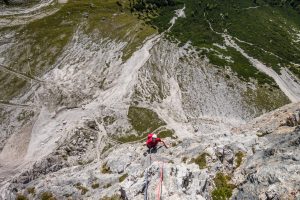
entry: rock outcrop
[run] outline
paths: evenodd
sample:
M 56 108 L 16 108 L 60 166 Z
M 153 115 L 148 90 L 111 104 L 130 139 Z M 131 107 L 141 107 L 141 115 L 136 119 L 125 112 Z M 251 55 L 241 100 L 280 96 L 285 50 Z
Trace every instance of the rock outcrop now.
M 300 129 L 298 125 L 292 127 L 285 123 L 290 117 L 298 113 L 299 104 L 291 104 L 255 119 L 239 128 L 231 129 L 233 134 L 228 136 L 232 141 L 223 139 L 218 145 L 199 140 L 199 137 L 182 139 L 166 138 L 165 141 L 170 145 L 169 149 L 159 148 L 155 153 L 145 154 L 146 150 L 140 142 L 134 143 L 115 144 L 101 154 L 99 159 L 95 153 L 98 127 L 93 121 L 87 121 L 84 127 L 76 129 L 75 134 L 59 145 L 54 152 L 42 160 L 33 164 L 30 168 L 22 170 L 22 172 L 7 180 L 1 187 L 2 199 L 13 199 L 19 195 L 24 195 L 31 199 L 38 199 L 48 193 L 59 199 L 93 199 L 97 198 L 104 199 L 109 197 L 123 199 L 143 199 L 147 188 L 148 199 L 156 199 L 159 194 L 165 199 L 217 199 L 225 196 L 221 191 L 225 189 L 232 192 L 232 199 L 294 199 L 299 198 L 300 140 Z M 220 188 L 220 180 L 224 186 Z M 34 193 L 30 192 L 34 187 Z

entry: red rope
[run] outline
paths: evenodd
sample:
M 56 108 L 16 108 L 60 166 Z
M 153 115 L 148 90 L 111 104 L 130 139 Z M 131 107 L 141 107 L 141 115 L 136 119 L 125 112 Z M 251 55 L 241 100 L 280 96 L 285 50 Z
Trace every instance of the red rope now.
M 160 174 L 160 178 L 159 183 L 157 186 L 157 200 L 161 200 L 162 187 L 163 177 L 163 168 L 164 162 L 161 162 Z

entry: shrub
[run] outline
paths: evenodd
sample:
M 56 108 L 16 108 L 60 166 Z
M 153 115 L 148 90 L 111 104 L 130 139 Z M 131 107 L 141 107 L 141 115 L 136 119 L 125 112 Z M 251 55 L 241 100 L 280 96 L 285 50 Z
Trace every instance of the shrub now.
M 216 175 L 215 179 L 214 177 L 214 182 L 216 187 L 212 192 L 212 199 L 215 200 L 225 200 L 229 199 L 232 195 L 232 191 L 236 186 L 232 184 L 227 183 L 232 179 L 228 176 L 225 176 L 223 173 L 219 172 Z

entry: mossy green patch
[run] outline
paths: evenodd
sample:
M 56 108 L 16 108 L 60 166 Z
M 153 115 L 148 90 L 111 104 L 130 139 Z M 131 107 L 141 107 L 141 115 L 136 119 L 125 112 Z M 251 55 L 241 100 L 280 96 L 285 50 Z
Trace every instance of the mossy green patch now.
M 122 200 L 121 196 L 118 194 L 116 194 L 110 197 L 105 196 L 105 197 L 99 199 L 102 200 Z
M 41 195 L 41 200 L 56 200 L 56 199 L 51 192 L 43 192 Z
M 128 135 L 115 138 L 117 140 L 123 143 L 137 141 L 146 138 L 147 134 L 152 132 L 158 128 L 167 124 L 162 120 L 159 117 L 155 112 L 149 109 L 141 107 L 131 106 L 129 108 L 127 118 L 128 116 L 129 121 L 133 128 L 137 133 L 137 135 Z M 164 134 L 168 134 L 170 133 L 166 133 Z
M 212 199 L 215 200 L 225 200 L 229 199 L 232 195 L 232 191 L 236 186 L 232 184 L 228 183 L 231 179 L 229 176 L 225 176 L 223 173 L 219 172 L 216 175 L 215 179 L 214 177 L 214 182 L 216 187 L 212 192 Z
M 107 184 L 102 187 L 104 188 L 108 188 L 112 186 L 112 184 L 110 183 Z
M 239 152 L 235 154 L 236 166 L 237 169 L 241 164 L 244 156 L 244 153 L 240 151 Z
M 105 124 L 105 125 L 109 125 L 113 124 L 116 120 L 115 117 L 111 116 L 105 116 L 103 119 L 103 120 Z
M 30 194 L 35 195 L 36 191 L 35 192 L 35 187 L 29 187 L 28 189 L 27 187 L 27 192 Z
M 258 132 L 256 135 L 259 137 L 263 137 L 269 134 L 270 134 L 272 133 L 268 131 L 264 131 L 262 132 Z
M 191 162 L 196 164 L 198 165 L 200 169 L 202 169 L 206 168 L 207 164 L 206 157 L 210 155 L 207 153 L 203 153 L 197 156 L 197 157 L 192 159 Z
M 110 173 L 112 173 L 109 166 L 107 166 L 107 163 L 104 163 L 101 167 L 101 171 L 100 169 L 101 173 L 105 174 Z
M 99 188 L 100 184 L 98 183 L 93 183 L 91 187 L 93 188 L 91 189 L 95 189 Z
M 162 130 L 164 131 L 160 131 L 158 134 L 158 137 L 161 138 L 174 137 L 174 131 L 170 130 Z
M 81 185 L 83 184 L 80 183 L 78 183 L 74 185 L 77 189 L 81 191 L 81 195 L 85 195 L 89 190 L 85 187 Z
M 151 132 L 160 127 L 166 125 L 166 123 L 158 117 L 158 115 L 153 111 L 149 109 L 141 107 L 131 106 L 130 105 L 128 112 L 128 117 L 129 121 L 134 129 L 135 130 L 139 133 Z
M 119 182 L 123 182 L 128 176 L 127 172 L 126 174 L 125 174 L 120 177 L 119 178 Z
M 19 194 L 17 194 L 16 199 L 17 200 L 28 200 L 28 199 L 25 195 Z
M 114 139 L 122 143 L 127 143 L 132 142 L 139 141 L 145 138 L 146 138 L 147 134 L 144 134 L 139 136 L 135 135 L 128 135 L 119 137 L 115 137 Z
M 8 74 L 8 73 L 0 71 L 0 88 L 1 88 L 0 92 L 1 100 L 8 101 L 19 94 L 22 89 L 28 84 L 26 80 L 20 78 L 15 76 L 15 75 Z

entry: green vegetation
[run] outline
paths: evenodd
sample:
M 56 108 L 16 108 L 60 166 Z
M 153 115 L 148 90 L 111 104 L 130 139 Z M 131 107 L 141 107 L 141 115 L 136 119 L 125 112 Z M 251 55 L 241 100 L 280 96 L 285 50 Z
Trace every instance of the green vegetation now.
M 207 163 L 206 160 L 206 156 L 210 156 L 209 155 L 208 153 L 203 153 L 201 154 L 197 157 L 196 158 L 192 158 L 191 162 L 197 164 L 199 167 L 199 169 L 203 169 L 206 168 Z
M 102 171 L 100 172 L 104 174 L 111 173 L 112 173 L 109 166 L 108 167 L 106 162 L 105 164 L 103 164 L 100 171 Z
M 249 55 L 258 59 L 279 72 L 280 66 L 286 66 L 300 78 L 300 69 L 289 62 L 300 63 L 300 54 L 299 43 L 295 43 L 292 39 L 296 33 L 295 30 L 300 30 L 299 2 L 295 1 L 267 1 L 259 0 L 255 1 L 251 0 L 245 0 L 241 1 L 233 0 L 227 0 L 223 1 L 217 0 L 204 0 L 200 1 L 194 0 L 184 1 L 186 18 L 178 18 L 167 38 L 177 38 L 182 44 L 191 41 L 194 46 L 198 47 L 199 53 L 208 57 L 213 64 L 220 66 L 230 66 L 243 80 L 248 81 L 250 77 L 255 78 L 261 83 L 274 83 L 274 81 L 254 68 L 240 53 L 231 48 L 221 49 L 213 44 L 224 45 L 224 39 L 219 33 L 224 33 L 226 29 L 228 34 L 246 42 L 239 42 L 239 40 L 235 40 Z M 138 9 L 133 6 L 136 10 L 141 10 L 145 13 L 156 13 L 155 17 L 147 17 L 151 24 L 157 27 L 161 32 L 166 30 L 169 26 L 169 22 L 174 14 L 173 10 L 183 7 L 183 2 L 177 1 L 166 1 L 164 5 L 157 6 L 155 1 L 145 1 L 143 8 L 137 0 Z M 224 57 L 231 57 L 232 62 L 228 62 Z M 211 30 L 210 25 L 211 24 L 214 31 Z M 255 8 L 249 9 L 251 7 Z
M 255 91 L 249 88 L 247 90 L 244 94 L 244 98 L 248 104 L 254 106 L 252 107 L 256 107 L 258 111 L 262 112 L 258 114 L 263 114 L 263 111 L 270 111 L 282 106 L 290 102 L 288 98 L 277 88 L 266 86 L 258 86 Z
M 104 196 L 106 197 L 104 197 L 99 200 L 122 200 L 121 196 L 117 194 L 114 195 L 110 197 Z
M 110 183 L 107 184 L 102 187 L 104 188 L 108 188 L 112 186 L 112 184 Z
M 162 126 L 166 125 L 166 123 L 160 119 L 156 113 L 149 109 L 140 107 L 132 106 L 129 107 L 128 116 L 127 114 L 129 121 L 130 122 L 133 128 L 138 134 L 139 135 L 128 135 L 116 138 L 116 140 L 117 140 L 123 143 L 137 141 L 142 139 L 146 137 L 148 133 L 152 132 L 158 128 Z M 169 132 L 168 132 L 164 134 L 169 134 Z
M 121 11 L 115 0 L 96 1 L 96 0 L 87 1 L 81 0 L 76 1 L 69 1 L 68 3 L 61 6 L 55 6 L 60 9 L 55 13 L 39 20 L 36 20 L 21 28 L 20 32 L 24 33 L 19 36 L 19 39 L 27 43 L 26 46 L 25 52 L 20 52 L 19 58 L 14 65 L 15 66 L 21 67 L 27 64 L 32 67 L 31 71 L 32 75 L 38 74 L 53 64 L 59 55 L 60 56 L 66 45 L 74 35 L 76 29 L 78 29 L 81 24 L 82 31 L 94 38 L 96 32 L 100 33 L 101 38 L 109 37 L 110 39 L 123 40 L 127 41 L 126 34 L 131 31 L 137 31 L 136 35 L 133 35 L 131 39 L 134 40 L 128 45 L 139 46 L 145 38 L 153 33 L 153 28 L 144 25 L 138 21 L 137 17 L 131 14 L 128 8 Z M 134 48 L 131 46 L 128 50 Z M 135 30 L 134 26 L 137 26 Z
M 151 132 L 160 127 L 161 126 L 166 125 L 166 123 L 160 119 L 156 113 L 149 109 L 140 107 L 130 106 L 128 112 L 128 117 L 129 121 L 135 130 L 139 133 L 145 133 Z
M 256 134 L 258 137 L 263 137 L 271 133 L 272 132 L 266 131 L 262 132 L 260 132 Z
M 94 160 L 92 159 L 88 160 L 79 160 L 76 162 L 80 165 L 85 165 L 90 163 Z M 66 155 L 64 155 L 62 156 L 64 160 L 68 160 L 67 159 Z
M 237 186 L 227 183 L 232 179 L 228 176 L 225 176 L 223 173 L 219 172 L 216 175 L 215 179 L 214 177 L 214 182 L 216 187 L 212 192 L 212 199 L 215 200 L 225 200 L 229 199 L 232 195 L 232 190 Z
M 239 151 L 239 152 L 235 154 L 235 159 L 237 164 L 236 167 L 237 169 L 241 164 L 244 156 L 243 152 Z
M 24 79 L 19 78 L 14 75 L 13 75 L 0 71 L 0 88 L 1 88 L 0 92 L 1 100 L 8 101 L 13 97 L 17 95 L 18 95 L 21 90 L 21 89 L 25 87 L 27 83 Z
M 174 135 L 174 131 L 170 130 L 166 130 L 159 132 L 158 135 L 159 138 L 163 138 L 172 137 L 173 139 Z
M 35 195 L 35 187 L 29 187 L 28 189 L 27 187 L 27 192 L 30 194 Z
M 300 1 L 290 0 L 283 0 L 285 1 L 279 0 L 263 0 L 266 2 L 270 4 L 270 5 L 283 7 L 284 6 L 290 6 L 300 14 Z
M 133 11 L 151 12 L 155 12 L 156 8 L 158 8 L 168 6 L 174 6 L 177 4 L 181 4 L 181 2 L 177 0 L 168 0 L 164 1 L 158 0 L 139 0 L 135 1 L 129 0 L 130 2 L 132 12 Z
M 92 0 L 89 1 L 82 0 L 70 1 L 65 4 L 54 4 L 47 7 L 47 11 L 58 10 L 48 16 L 33 21 L 27 24 L 14 27 L 0 29 L 0 32 L 10 32 L 17 31 L 15 44 L 5 52 L 5 56 L 11 61 L 9 67 L 15 70 L 26 74 L 31 77 L 38 76 L 49 70 L 66 49 L 67 44 L 71 41 L 75 33 L 85 34 L 95 41 L 106 38 L 121 42 L 128 42 L 123 51 L 123 60 L 127 59 L 146 38 L 156 32 L 154 28 L 146 24 L 135 15 L 130 12 L 129 2 L 125 0 L 122 6 L 116 5 L 116 0 L 106 0 L 102 1 Z M 0 96 L 5 100 L 9 100 L 20 92 L 26 86 L 27 81 L 5 73 L 0 72 L 0 85 L 4 85 L 5 91 L 1 91 Z
M 119 178 L 119 182 L 123 182 L 128 176 L 127 172 L 126 174 L 125 174 L 120 177 Z
M 114 138 L 116 139 L 116 140 L 122 143 L 125 143 L 138 141 L 144 139 L 142 138 L 146 138 L 147 134 L 146 133 L 140 136 L 134 135 L 128 135 Z
M 207 55 L 210 60 L 211 63 L 216 65 L 220 67 L 230 66 L 233 71 L 237 73 L 238 77 L 242 80 L 249 82 L 251 77 L 252 79 L 254 76 L 257 80 L 259 84 L 264 84 L 266 83 L 272 85 L 276 85 L 273 79 L 267 76 L 261 72 L 259 71 L 253 66 L 252 65 L 247 58 L 245 58 L 242 54 L 231 47 L 227 47 L 227 49 L 226 50 L 220 49 L 218 49 L 218 53 L 212 52 L 211 52 Z M 233 62 L 226 61 L 226 60 L 219 57 L 220 56 L 226 56 L 231 58 Z
M 85 187 L 80 184 L 82 183 L 78 183 L 74 185 L 77 189 L 81 191 L 81 195 L 85 195 L 89 190 Z
M 34 115 L 34 111 L 30 110 L 24 110 L 17 116 L 17 120 L 20 121 L 27 120 L 33 117 Z
M 93 183 L 91 187 L 94 189 L 99 188 L 100 184 L 99 186 L 99 183 Z
M 16 200 L 27 200 L 29 199 L 25 196 L 21 194 L 17 194 Z
M 105 125 L 109 125 L 113 124 L 116 120 L 115 117 L 111 116 L 105 116 L 103 119 L 103 120 L 105 124 Z
M 51 192 L 43 192 L 41 196 L 41 200 L 56 200 L 56 199 Z
M 84 161 L 80 160 L 79 160 L 76 162 L 80 165 L 84 165 Z

